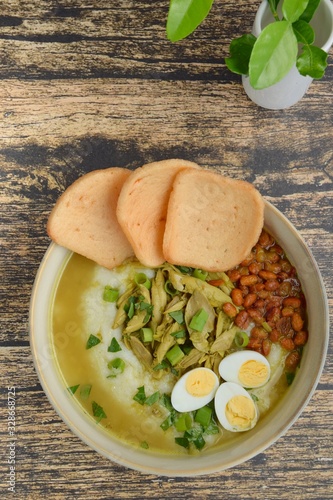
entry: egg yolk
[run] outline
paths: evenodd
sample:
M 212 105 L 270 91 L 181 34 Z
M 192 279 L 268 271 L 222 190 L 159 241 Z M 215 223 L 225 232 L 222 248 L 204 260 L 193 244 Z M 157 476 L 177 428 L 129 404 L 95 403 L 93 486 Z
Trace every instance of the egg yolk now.
M 189 376 L 187 377 L 185 386 L 188 393 L 193 396 L 198 397 L 208 396 L 214 388 L 215 384 L 215 378 L 213 373 L 203 370 L 198 370 L 189 374 Z
M 239 395 L 235 396 L 228 401 L 225 411 L 226 417 L 230 424 L 240 429 L 247 429 L 255 417 L 255 411 L 254 402 L 245 396 Z
M 258 361 L 254 360 L 249 360 L 241 365 L 238 375 L 239 380 L 241 384 L 247 387 L 254 387 L 264 384 L 268 377 L 268 369 L 266 365 Z

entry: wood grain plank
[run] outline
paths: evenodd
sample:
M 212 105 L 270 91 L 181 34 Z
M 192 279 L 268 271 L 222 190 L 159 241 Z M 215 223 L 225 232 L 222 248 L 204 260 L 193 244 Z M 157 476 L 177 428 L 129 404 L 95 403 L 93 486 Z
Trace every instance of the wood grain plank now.
M 29 301 L 34 278 L 49 241 L 45 231 L 48 214 L 60 194 L 79 176 L 96 168 L 122 166 L 132 169 L 150 161 L 173 157 L 188 159 L 236 178 L 243 178 L 253 183 L 298 229 L 316 258 L 328 295 L 331 329 L 333 325 L 333 279 L 332 265 L 333 203 L 332 50 L 326 75 L 321 81 L 314 82 L 301 102 L 289 109 L 275 112 L 256 107 L 244 94 L 239 77 L 227 71 L 224 62 L 231 38 L 250 30 L 258 2 L 215 0 L 211 13 L 199 29 L 186 40 L 172 45 L 165 37 L 165 23 L 168 6 L 167 1 L 93 0 L 4 0 L 0 17 L 0 183 L 0 275 L 1 279 L 0 296 L 1 327 L 0 332 L 0 452 L 5 455 L 8 441 L 6 403 L 8 385 L 17 387 L 17 499 L 139 499 L 143 498 L 174 499 L 270 500 L 295 498 L 303 500 L 332 500 L 332 431 L 333 341 L 331 337 L 328 356 L 317 388 L 307 407 L 289 431 L 267 450 L 245 463 L 226 471 L 197 478 L 170 478 L 139 473 L 108 461 L 90 449 L 70 431 L 52 407 L 43 391 L 34 368 L 29 345 L 28 328 Z M 0 495 L 7 500 L 7 466 L 5 460 L 0 460 Z
M 67 0 L 60 3 L 29 1 L 20 2 L 14 1 L 5 3 L 0 24 L 0 40 L 3 56 L 0 61 L 1 74 L 8 78 L 47 79 L 90 78 L 94 77 L 115 78 L 133 78 L 179 80 L 213 80 L 222 82 L 237 81 L 239 78 L 229 72 L 224 63 L 224 58 L 228 56 L 230 39 L 246 32 L 250 32 L 255 13 L 256 5 L 240 0 L 236 3 L 229 1 L 216 1 L 206 21 L 187 39 L 177 43 L 172 43 L 167 40 L 165 31 L 168 3 L 160 0 L 152 6 L 149 1 L 129 2 L 124 0 L 115 4 L 101 0 L 95 0 L 84 7 L 80 1 L 74 3 Z

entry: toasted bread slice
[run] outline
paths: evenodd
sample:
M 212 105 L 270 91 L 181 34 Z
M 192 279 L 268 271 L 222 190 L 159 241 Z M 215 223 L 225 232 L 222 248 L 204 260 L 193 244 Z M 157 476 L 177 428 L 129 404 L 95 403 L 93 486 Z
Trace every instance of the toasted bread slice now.
M 118 220 L 125 234 L 130 242 L 139 261 L 148 267 L 156 267 L 162 264 L 165 260 L 163 253 L 163 241 L 168 202 L 174 179 L 179 172 L 185 169 L 200 169 L 197 164 L 183 160 L 171 159 L 147 164 L 135 170 L 125 182 L 119 197 L 117 209 Z
M 244 181 L 230 179 L 209 170 L 203 170 L 188 169 L 179 173 L 175 179 L 169 201 L 163 246 L 165 260 L 173 264 L 184 265 L 211 271 L 225 271 L 237 265 L 248 256 L 252 248 L 256 244 L 263 226 L 264 208 L 264 202 L 259 192 L 250 184 Z
M 126 259 L 134 255 L 133 249 L 123 233 L 116 216 L 116 208 L 119 194 L 124 183 L 132 172 L 123 168 L 109 168 L 104 170 L 98 170 L 88 173 L 77 180 L 60 196 L 49 217 L 47 225 L 47 231 L 52 240 L 61 245 L 96 262 L 102 266 L 111 269 L 120 264 Z

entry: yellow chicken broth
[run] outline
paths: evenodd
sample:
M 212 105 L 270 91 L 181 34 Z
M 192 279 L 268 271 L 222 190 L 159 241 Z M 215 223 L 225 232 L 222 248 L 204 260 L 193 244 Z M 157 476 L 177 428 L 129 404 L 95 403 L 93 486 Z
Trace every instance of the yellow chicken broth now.
M 107 417 L 98 423 L 119 439 L 137 447 L 148 444 L 149 450 L 175 454 L 189 454 L 187 450 L 175 443 L 175 437 L 184 435 L 173 427 L 165 431 L 159 426 L 170 413 L 161 404 L 155 404 L 151 406 L 141 405 L 132 399 L 139 387 L 144 385 L 147 397 L 159 389 L 161 394 L 170 392 L 177 378 L 168 374 L 160 380 L 155 380 L 143 367 L 132 352 L 122 342 L 120 329 L 112 331 L 112 324 L 116 309 L 116 304 L 103 301 L 102 296 L 105 285 L 117 286 L 121 281 L 124 288 L 125 273 L 107 270 L 77 254 L 73 254 L 63 272 L 55 293 L 52 315 L 52 334 L 57 362 L 66 387 L 80 386 L 72 397 L 93 418 L 92 405 L 93 401 L 102 407 Z M 261 414 L 265 414 L 286 388 L 285 382 L 278 376 L 269 395 L 265 400 L 261 410 Z M 220 431 L 218 435 L 207 436 L 205 449 L 215 447 L 237 438 L 238 434 L 224 430 L 219 426 Z M 108 378 L 110 371 L 107 367 L 108 362 L 119 357 L 125 361 L 125 371 L 114 378 Z M 92 333 L 102 341 L 91 349 L 86 349 L 87 340 Z M 122 348 L 120 352 L 112 353 L 107 350 L 114 336 Z M 82 386 L 91 385 L 91 392 L 87 398 L 80 393 Z

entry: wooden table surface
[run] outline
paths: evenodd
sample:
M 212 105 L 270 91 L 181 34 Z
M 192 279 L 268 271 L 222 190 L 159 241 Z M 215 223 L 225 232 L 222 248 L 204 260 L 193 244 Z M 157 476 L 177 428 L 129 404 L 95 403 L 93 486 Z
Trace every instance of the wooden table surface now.
M 1 480 L 1 498 L 38 499 L 191 498 L 208 499 L 333 499 L 332 472 L 332 341 L 322 376 L 310 403 L 290 430 L 265 452 L 243 464 L 226 471 L 196 478 L 168 478 L 143 474 L 112 463 L 91 450 L 66 427 L 46 398 L 34 369 L 28 335 L 28 307 L 33 282 L 40 262 L 50 242 L 44 229 L 50 210 L 60 194 L 79 176 L 97 168 L 120 166 L 132 169 L 150 161 L 176 157 L 191 160 L 235 178 L 248 180 L 296 226 L 315 256 L 324 280 L 331 307 L 333 300 L 332 232 L 333 210 L 333 130 L 332 126 L 333 80 L 333 58 L 331 53 L 326 76 L 313 84 L 300 103 L 285 111 L 263 110 L 247 99 L 238 76 L 230 74 L 224 64 L 230 40 L 251 28 L 258 2 L 216 0 L 207 21 L 187 40 L 172 45 L 166 38 L 164 29 L 169 0 L 118 0 L 3 0 L 0 18 L 0 77 L 1 267 L 1 409 Z M 7 387 L 16 387 L 16 493 L 8 492 L 10 441 L 7 425 Z

